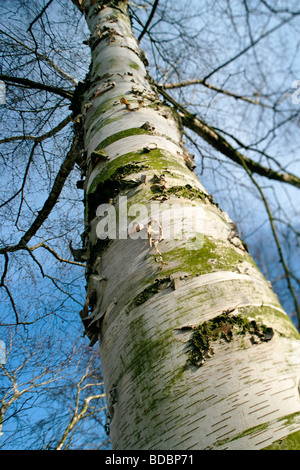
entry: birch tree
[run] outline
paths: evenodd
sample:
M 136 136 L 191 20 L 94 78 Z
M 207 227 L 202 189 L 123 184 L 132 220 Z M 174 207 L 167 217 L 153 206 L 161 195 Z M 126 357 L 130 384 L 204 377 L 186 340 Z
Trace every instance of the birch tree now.
M 31 449 L 40 450 L 60 450 L 81 448 L 96 449 L 105 448 L 105 440 L 100 436 L 105 436 L 104 427 L 105 423 L 101 422 L 105 405 L 102 380 L 97 348 L 91 354 L 80 340 L 73 348 L 72 354 L 68 356 L 68 348 L 63 347 L 60 343 L 44 335 L 37 338 L 35 344 L 32 338 L 26 343 L 21 335 L 11 334 L 9 340 L 5 339 L 5 362 L 2 357 L 0 368 L 1 393 L 0 408 L 0 430 L 1 434 L 0 449 L 5 450 Z M 62 357 L 66 351 L 67 357 Z
M 100 339 L 101 357 L 107 393 L 112 445 L 116 449 L 260 449 L 299 431 L 299 337 L 269 285 L 258 270 L 239 237 L 235 225 L 223 211 L 219 209 L 195 175 L 193 158 L 183 146 L 181 121 L 200 133 L 203 123 L 171 100 L 165 92 L 155 86 L 146 71 L 147 59 L 132 34 L 126 1 L 112 2 L 76 2 L 83 11 L 91 33 L 89 40 L 92 56 L 89 74 L 74 100 L 76 107 L 80 103 L 86 163 L 86 177 L 84 183 L 86 201 L 87 261 L 87 303 L 83 314 L 91 340 Z M 119 235 L 123 235 L 120 218 L 129 216 L 126 208 L 135 219 L 129 233 L 135 230 L 141 237 L 133 239 L 115 235 L 114 216 L 119 216 Z M 159 100 L 158 90 L 174 105 L 176 111 Z M 148 210 L 152 200 L 159 202 L 156 217 Z M 106 234 L 102 217 L 105 211 L 109 214 L 104 220 L 108 227 Z M 222 140 L 212 131 L 212 137 L 222 146 Z M 182 239 L 175 229 L 185 227 Z M 167 230 L 173 235 L 164 238 L 163 233 Z M 191 225 L 194 218 L 198 223 L 196 229 Z
M 287 264 L 267 198 L 256 179 L 256 175 L 299 188 L 299 177 L 279 165 L 275 168 L 264 163 L 272 160 L 265 151 L 242 144 L 241 140 L 211 125 L 189 105 L 190 95 L 182 101 L 170 91 L 198 85 L 238 101 L 264 109 L 271 106 L 256 96 L 246 96 L 209 83 L 210 78 L 299 15 L 298 11 L 284 6 L 272 7 L 266 2 L 261 2 L 269 15 L 277 15 L 278 22 L 254 37 L 251 22 L 252 11 L 246 1 L 243 5 L 250 42 L 200 78 L 173 82 L 166 78 L 177 76 L 176 63 L 169 69 L 157 63 L 163 79 L 159 84 L 149 75 L 147 57 L 133 34 L 127 1 L 72 0 L 84 18 L 89 29 L 88 44 L 92 58 L 87 76 L 77 83 L 52 60 L 33 50 L 38 62 L 44 60 L 62 80 L 73 81 L 72 88 L 2 74 L 0 78 L 7 83 L 54 94 L 61 100 L 70 100 L 72 114 L 41 137 L 27 135 L 23 138 L 34 142 L 28 168 L 41 139 L 59 131 L 73 120 L 74 138 L 41 210 L 19 240 L 2 247 L 5 263 L 1 284 L 10 299 L 17 323 L 22 324 L 6 280 L 10 254 L 23 250 L 29 254 L 42 247 L 62 262 L 69 262 L 46 243 L 30 244 L 57 203 L 66 180 L 77 163 L 81 178 L 77 186 L 84 190 L 85 214 L 82 249 L 69 244 L 77 269 L 86 266 L 87 295 L 79 313 L 91 345 L 99 341 L 107 399 L 110 437 L 113 449 L 236 449 L 299 448 L 299 335 L 269 283 L 258 269 L 236 225 L 217 203 L 196 175 L 194 158 L 184 141 L 183 135 L 198 149 L 197 135 L 212 148 L 241 167 L 258 192 L 267 214 L 295 311 L 299 315 L 295 281 Z M 150 14 L 139 35 L 140 40 L 149 33 L 155 59 L 156 42 L 149 27 L 159 3 L 154 1 Z M 162 49 L 166 63 L 170 62 L 175 51 L 165 45 Z M 281 115 L 280 100 L 276 95 L 272 111 Z M 263 159 L 252 159 L 243 149 L 259 153 Z M 286 119 L 291 121 L 298 118 L 298 111 Z M 48 2 L 40 12 L 41 17 L 52 2 Z M 273 135 L 283 123 L 273 125 Z M 230 18 L 234 27 L 236 17 L 232 14 Z

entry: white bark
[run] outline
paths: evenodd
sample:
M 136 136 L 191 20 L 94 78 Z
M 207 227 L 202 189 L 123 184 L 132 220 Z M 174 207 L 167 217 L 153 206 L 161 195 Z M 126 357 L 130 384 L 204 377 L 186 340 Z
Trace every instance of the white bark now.
M 117 9 L 106 7 L 94 15 L 95 3 L 86 14 L 93 39 L 100 39 L 92 53 L 91 87 L 87 90 L 82 108 L 85 119 L 85 144 L 87 152 L 88 168 L 85 187 L 88 204 L 86 218 L 89 224 L 90 263 L 87 275 L 88 296 L 95 292 L 91 317 L 99 330 L 102 366 L 107 393 L 112 444 L 115 449 L 260 449 L 300 429 L 300 404 L 298 388 L 300 373 L 300 355 L 299 336 L 279 303 L 277 298 L 236 235 L 230 217 L 211 202 L 206 191 L 186 163 L 187 153 L 182 145 L 180 129 L 172 111 L 157 101 L 157 97 L 148 80 L 144 64 L 140 59 L 140 50 L 132 34 L 128 17 Z M 185 221 L 188 228 L 185 238 L 173 237 L 160 241 L 157 252 L 147 239 L 134 240 L 129 238 L 112 241 L 109 246 L 98 253 L 96 230 L 99 219 L 91 201 L 104 201 L 103 185 L 116 169 L 134 161 L 139 166 L 124 178 L 137 182 L 135 188 L 126 191 L 130 203 L 144 203 L 148 210 L 154 197 L 160 204 L 162 226 L 175 228 Z M 233 326 L 233 339 L 229 343 L 222 339 L 213 342 L 214 353 L 199 367 L 186 367 L 188 341 L 194 330 L 187 328 L 216 318 L 228 309 L 246 319 L 262 323 L 274 329 L 273 339 L 252 344 L 249 334 L 242 337 L 237 335 Z M 189 239 L 196 234 L 190 221 L 194 207 L 199 207 L 202 220 L 196 231 L 198 245 L 189 245 Z M 164 175 L 162 192 L 153 192 L 153 175 Z M 108 160 L 93 161 L 93 155 L 100 149 L 105 151 Z M 143 133 L 138 132 L 147 121 L 153 129 Z M 121 212 L 116 194 L 111 194 L 117 208 L 117 214 Z M 150 144 L 154 144 L 154 151 L 143 151 Z M 178 187 L 177 197 L 168 191 Z M 187 209 L 183 215 L 179 202 Z M 161 287 L 157 289 L 156 279 L 160 279 Z M 154 285 L 151 294 L 146 289 Z M 171 207 L 176 207 L 170 217 Z

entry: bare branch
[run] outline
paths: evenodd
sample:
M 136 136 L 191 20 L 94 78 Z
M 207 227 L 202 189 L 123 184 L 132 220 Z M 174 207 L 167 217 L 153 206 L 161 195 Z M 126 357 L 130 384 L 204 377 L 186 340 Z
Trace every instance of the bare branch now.
M 0 79 L 9 84 L 16 84 L 24 86 L 27 88 L 30 88 L 37 89 L 50 92 L 58 95 L 64 98 L 71 100 L 74 94 L 70 91 L 60 88 L 54 86 L 48 85 L 41 83 L 25 78 L 14 77 L 7 75 L 0 74 Z
M 290 173 L 286 172 L 277 171 L 263 166 L 242 154 L 237 150 L 233 148 L 231 144 L 218 132 L 212 127 L 190 113 L 181 105 L 174 100 L 163 88 L 158 85 L 156 85 L 160 93 L 180 111 L 183 124 L 205 140 L 209 144 L 224 155 L 230 158 L 231 160 L 240 165 L 244 162 L 246 164 L 250 171 L 273 180 L 280 181 L 294 186 L 300 188 L 300 178 Z
M 24 140 L 32 140 L 36 142 L 41 142 L 53 136 L 61 130 L 68 124 L 72 121 L 72 114 L 70 114 L 62 121 L 56 126 L 52 129 L 44 134 L 40 136 L 24 135 L 15 136 L 7 137 L 3 139 L 0 139 L 0 144 L 7 143 L 15 141 Z
M 231 144 L 218 132 L 213 127 L 209 126 L 204 122 L 197 118 L 191 118 L 183 114 L 182 118 L 184 125 L 192 130 L 204 139 L 208 143 L 224 155 L 230 158 L 231 160 L 240 165 L 242 161 L 244 162 L 251 171 L 272 180 L 280 181 L 291 185 L 300 188 L 300 178 L 288 172 L 277 171 L 266 167 L 247 157 L 237 150 L 233 148 Z
M 205 81 L 217 72 L 219 71 L 243 55 L 258 44 L 258 43 L 289 22 L 293 19 L 294 15 L 292 15 L 287 18 L 283 20 L 278 24 L 271 28 L 254 40 L 251 40 L 250 44 L 247 46 L 242 50 L 226 61 L 222 64 L 217 67 L 211 72 L 205 76 L 203 80 Z
M 90 402 L 93 400 L 104 399 L 106 395 L 105 393 L 95 394 L 91 394 L 86 397 L 83 402 L 83 403 L 80 409 L 80 398 L 83 391 L 88 387 L 98 387 L 103 385 L 103 382 L 92 383 L 88 383 L 84 385 L 84 381 L 92 375 L 96 370 L 89 371 L 92 364 L 92 360 L 90 360 L 86 368 L 85 372 L 80 379 L 77 384 L 77 391 L 75 400 L 74 409 L 71 419 L 66 428 L 59 442 L 56 447 L 56 450 L 62 450 L 67 440 L 70 433 L 75 427 L 79 421 L 92 414 L 101 410 L 105 409 L 105 407 L 102 407 L 89 413 L 87 413 L 90 406 Z
M 259 192 L 262 200 L 264 204 L 270 223 L 273 236 L 276 244 L 280 259 L 282 265 L 284 270 L 288 286 L 294 302 L 295 308 L 297 315 L 299 324 L 300 326 L 300 307 L 297 298 L 297 296 L 292 285 L 291 280 L 290 271 L 287 266 L 283 253 L 274 222 L 274 220 L 267 200 L 262 189 L 253 176 L 244 159 L 240 161 L 246 171 L 251 180 Z
M 4 253 L 5 261 L 5 263 L 3 273 L 1 279 L 0 286 L 4 286 L 4 281 L 7 273 L 9 258 L 7 253 Z
M 20 189 L 17 193 L 17 194 L 21 193 L 22 195 L 19 207 L 18 212 L 17 218 L 15 224 L 17 226 L 21 211 L 23 203 L 23 198 L 24 190 L 28 174 L 31 163 L 32 163 L 35 150 L 38 145 L 38 142 L 34 142 L 32 149 L 29 156 L 24 175 L 22 184 Z M 5 203 L 0 206 L 2 207 Z M 11 197 L 10 200 L 12 199 Z
M 41 11 L 34 19 L 30 24 L 27 30 L 29 32 L 31 32 L 32 28 L 32 27 L 35 23 L 36 22 L 40 19 L 46 10 L 52 2 L 54 0 L 49 0 L 47 4 L 45 5 Z
M 7 253 L 4 253 L 5 259 L 5 263 L 3 273 L 1 279 L 0 287 L 3 287 L 5 290 L 10 300 L 13 310 L 15 314 L 16 322 L 18 325 L 19 321 L 19 317 L 14 300 L 11 294 L 9 289 L 5 283 L 4 283 L 8 268 L 9 258 Z
M 268 108 L 272 109 L 274 107 L 258 100 L 258 98 L 254 99 L 249 98 L 229 91 L 215 86 L 206 82 L 205 80 L 201 79 L 193 79 L 191 80 L 183 81 L 176 83 L 172 83 L 161 85 L 164 89 L 172 89 L 181 88 L 193 85 L 200 84 L 212 90 L 234 98 L 237 100 L 241 100 L 251 104 L 258 105 Z
M 19 316 L 14 300 L 12 295 L 9 289 L 6 284 L 3 284 L 2 286 L 6 291 L 11 303 L 15 316 L 17 325 L 22 324 L 19 321 Z
M 142 38 L 147 31 L 150 24 L 152 20 L 158 5 L 159 1 L 160 0 L 155 0 L 151 11 L 147 21 L 143 29 L 138 38 L 138 41 L 141 41 Z
M 30 227 L 20 240 L 18 244 L 0 249 L 0 253 L 10 252 L 14 252 L 24 248 L 30 240 L 36 233 L 48 217 L 55 205 L 63 188 L 64 184 L 70 173 L 73 169 L 81 149 L 80 144 L 82 138 L 75 134 L 74 140 L 68 153 L 60 168 L 48 197 L 38 215 Z
M 20 41 L 16 38 L 10 34 L 9 34 L 5 31 L 0 29 L 0 33 L 1 33 L 13 40 L 14 42 L 35 55 L 37 59 L 45 62 L 49 65 L 63 78 L 71 82 L 76 86 L 78 83 L 78 81 L 72 77 L 58 66 L 56 63 L 45 54 L 42 54 L 37 51 L 33 49 L 23 42 Z
M 43 242 L 31 247 L 27 247 L 27 248 L 29 251 L 33 251 L 36 249 L 41 247 L 45 249 L 51 253 L 57 260 L 63 263 L 66 263 L 75 265 L 80 266 L 85 268 L 86 266 L 86 264 L 70 260 L 68 260 L 59 256 L 51 247 L 50 247 Z
M 260 0 L 260 2 L 268 8 L 271 12 L 276 14 L 281 13 L 287 13 L 294 16 L 300 15 L 300 10 L 292 11 L 288 10 L 290 9 L 280 8 L 275 8 L 269 4 L 264 0 Z

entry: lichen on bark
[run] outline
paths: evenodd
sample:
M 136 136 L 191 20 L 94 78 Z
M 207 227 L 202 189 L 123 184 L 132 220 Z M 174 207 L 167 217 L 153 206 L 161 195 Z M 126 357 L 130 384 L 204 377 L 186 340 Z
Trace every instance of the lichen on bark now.
M 234 337 L 239 337 L 243 338 L 247 335 L 253 345 L 262 342 L 268 342 L 274 337 L 274 329 L 253 319 L 250 319 L 239 314 L 234 314 L 235 309 L 229 309 L 209 320 L 204 322 L 197 326 L 191 327 L 194 330 L 188 342 L 188 354 L 187 365 L 202 366 L 206 360 L 214 354 L 213 343 L 220 340 L 230 343 Z

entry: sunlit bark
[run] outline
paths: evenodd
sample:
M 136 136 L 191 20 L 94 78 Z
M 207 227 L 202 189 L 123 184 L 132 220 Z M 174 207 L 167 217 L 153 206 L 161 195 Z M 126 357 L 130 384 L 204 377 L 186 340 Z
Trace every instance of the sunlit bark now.
M 92 53 L 92 61 L 88 78 L 77 89 L 73 106 L 81 106 L 84 134 L 86 165 L 82 165 L 85 181 L 87 260 L 87 300 L 82 316 L 92 343 L 99 338 L 104 379 L 107 393 L 112 445 L 114 449 L 260 449 L 300 431 L 300 406 L 298 384 L 300 373 L 300 349 L 299 336 L 269 285 L 257 268 L 229 217 L 215 203 L 194 174 L 192 157 L 183 146 L 180 119 L 175 111 L 161 102 L 146 70 L 146 59 L 132 33 L 125 1 L 105 2 L 75 2 L 84 12 L 91 34 L 89 42 Z M 134 240 L 118 222 L 113 229 L 116 239 L 99 240 L 100 206 L 113 203 L 117 220 L 126 223 L 134 218 L 141 225 L 131 226 L 131 234 L 145 236 Z M 160 220 L 149 227 L 151 203 L 155 205 Z M 147 210 L 138 220 L 133 204 L 141 205 Z

